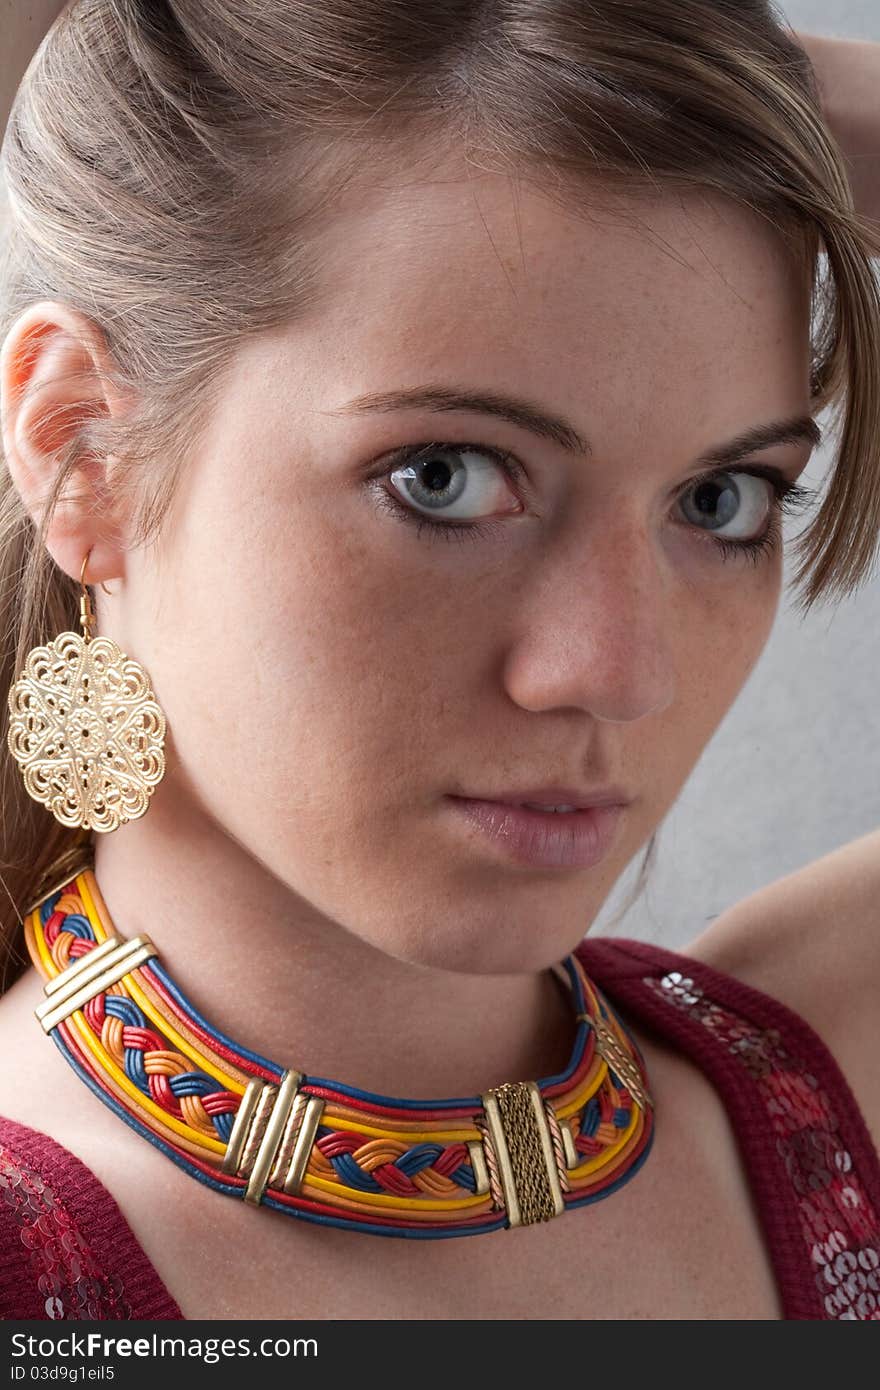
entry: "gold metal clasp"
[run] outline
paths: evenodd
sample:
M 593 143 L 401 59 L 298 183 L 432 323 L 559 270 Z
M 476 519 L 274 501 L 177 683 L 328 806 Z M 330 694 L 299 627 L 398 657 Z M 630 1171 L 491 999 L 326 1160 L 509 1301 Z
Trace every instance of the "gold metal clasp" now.
M 548 1220 L 564 1212 L 564 1201 L 553 1143 L 542 1095 L 536 1081 L 503 1084 L 482 1095 L 489 1137 L 493 1149 L 510 1227 L 525 1225 Z
M 621 1080 L 628 1091 L 644 1113 L 649 1106 L 653 1109 L 653 1100 L 648 1092 L 634 1058 L 627 1054 L 616 1035 L 603 1018 L 592 1018 L 588 1015 L 578 1014 L 577 1018 L 584 1018 L 593 1025 L 596 1036 L 596 1049 L 610 1068 Z
M 289 1194 L 298 1192 L 307 1167 L 317 1129 L 325 1104 L 323 1098 L 306 1095 L 298 1089 L 304 1077 L 297 1070 L 287 1070 L 278 1086 L 255 1077 L 247 1085 L 237 1112 L 222 1165 L 222 1171 L 248 1180 L 243 1200 L 255 1205 L 260 1205 L 267 1185 L 271 1185 Z
M 142 934 L 130 939 L 125 939 L 112 935 L 46 982 L 43 988 L 46 999 L 36 1007 L 35 1014 L 47 1034 L 61 1021 L 148 959 L 158 954 L 149 936 Z

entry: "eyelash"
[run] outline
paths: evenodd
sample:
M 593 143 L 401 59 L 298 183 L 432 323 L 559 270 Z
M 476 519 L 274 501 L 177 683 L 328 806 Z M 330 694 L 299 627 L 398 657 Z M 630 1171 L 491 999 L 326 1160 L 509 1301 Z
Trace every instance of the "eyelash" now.
M 738 541 L 723 537 L 714 537 L 707 533 L 725 560 L 732 558 L 747 559 L 756 565 L 762 556 L 775 550 L 781 539 L 783 513 L 797 510 L 814 497 L 816 490 L 777 476 L 750 469 L 733 467 L 726 473 L 765 477 L 773 489 L 772 512 L 767 528 L 761 536 L 747 541 Z M 496 534 L 503 521 L 474 522 L 435 522 L 421 515 L 384 488 L 379 488 L 376 495 L 378 504 L 394 516 L 416 526 L 418 537 L 424 527 L 434 536 L 441 532 L 445 541 L 486 538 Z M 405 447 L 394 454 L 391 463 L 381 476 L 386 477 L 397 468 L 439 449 L 448 449 L 459 452 L 479 452 L 495 460 L 504 470 L 513 483 L 523 478 L 524 470 L 512 454 L 504 453 L 489 446 L 474 444 L 452 444 L 435 441 L 427 445 Z M 716 473 L 698 476 L 692 479 L 680 495 L 722 475 Z

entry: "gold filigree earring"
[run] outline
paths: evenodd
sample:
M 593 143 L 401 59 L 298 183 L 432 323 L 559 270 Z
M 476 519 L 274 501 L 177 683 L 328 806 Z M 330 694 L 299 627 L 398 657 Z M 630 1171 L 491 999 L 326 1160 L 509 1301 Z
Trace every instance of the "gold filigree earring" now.
M 106 636 L 93 636 L 96 619 L 84 577 L 91 549 L 81 565 L 80 619 L 84 635 L 68 631 L 29 652 L 23 670 L 8 692 L 9 725 L 7 741 L 10 752 L 20 765 L 27 794 L 46 806 L 62 825 L 108 832 L 145 814 L 151 795 L 165 773 L 164 741 L 167 723 L 145 670 Z

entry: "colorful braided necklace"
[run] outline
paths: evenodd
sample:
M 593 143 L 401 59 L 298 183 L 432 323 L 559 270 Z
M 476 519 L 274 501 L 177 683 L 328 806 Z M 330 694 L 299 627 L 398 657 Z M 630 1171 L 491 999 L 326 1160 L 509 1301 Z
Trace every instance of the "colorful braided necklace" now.
M 165 970 L 148 935 L 124 939 L 116 932 L 90 864 L 66 877 L 28 910 L 24 921 L 27 950 L 46 984 L 36 1015 L 74 1070 L 99 1098 L 188 1173 L 219 1192 L 322 1224 L 386 1236 L 433 1238 L 463 1236 L 542 1221 L 607 1196 L 635 1175 L 651 1148 L 654 1113 L 641 1052 L 612 1007 L 572 953 L 553 971 L 570 986 L 577 1030 L 567 1070 L 542 1080 L 502 1084 L 479 1096 L 421 1100 L 396 1099 L 287 1069 L 238 1045 L 203 1019 Z

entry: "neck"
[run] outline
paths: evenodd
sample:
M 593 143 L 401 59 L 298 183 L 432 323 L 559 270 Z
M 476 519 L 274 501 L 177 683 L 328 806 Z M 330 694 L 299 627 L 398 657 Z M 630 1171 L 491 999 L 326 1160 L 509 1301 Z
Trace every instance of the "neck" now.
M 576 1026 L 567 989 L 548 968 L 534 973 L 474 974 L 425 967 L 389 956 L 314 909 L 211 822 L 189 819 L 184 827 L 157 803 L 141 818 L 110 835 L 95 835 L 94 873 L 116 931 L 125 938 L 147 932 L 169 973 L 201 1015 L 239 1044 L 281 1065 L 394 1097 L 435 1098 L 477 1094 L 504 1081 L 536 1080 L 564 1069 L 570 1057 Z

